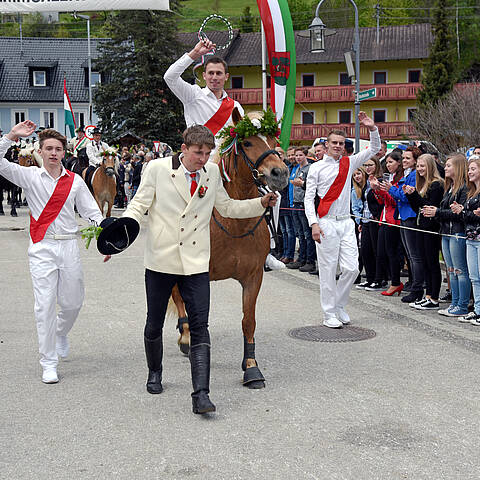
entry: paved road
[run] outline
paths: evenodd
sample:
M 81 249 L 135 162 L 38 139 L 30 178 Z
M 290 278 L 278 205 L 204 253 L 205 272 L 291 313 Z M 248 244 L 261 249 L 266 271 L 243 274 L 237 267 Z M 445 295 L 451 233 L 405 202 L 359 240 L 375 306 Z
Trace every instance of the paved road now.
M 82 252 L 88 298 L 71 335 L 71 356 L 59 365 L 60 382 L 54 386 L 41 384 L 32 308 L 33 304 L 26 254 L 28 242 L 26 208 L 22 208 L 20 218 L 0 217 L 0 280 L 2 304 L 0 323 L 1 400 L 0 477 L 12 479 L 280 479 L 366 479 L 479 479 L 480 460 L 477 451 L 480 426 L 478 365 L 480 357 L 480 329 L 429 313 L 413 312 L 396 298 L 385 299 L 377 293 L 353 291 L 349 311 L 356 325 L 376 330 L 376 338 L 360 342 L 318 343 L 289 338 L 289 329 L 320 323 L 317 281 L 310 275 L 285 270 L 266 274 L 258 306 L 257 357 L 268 384 L 264 390 L 250 390 L 241 386 L 242 347 L 240 289 L 233 280 L 212 284 L 211 330 L 213 343 L 212 394 L 218 413 L 207 418 L 191 414 L 189 363 L 177 350 L 174 322 L 170 322 L 165 331 L 164 393 L 157 396 L 147 395 L 144 385 L 146 372 L 142 341 L 145 312 L 142 259 L 143 233 L 129 250 L 105 265 L 94 247 Z

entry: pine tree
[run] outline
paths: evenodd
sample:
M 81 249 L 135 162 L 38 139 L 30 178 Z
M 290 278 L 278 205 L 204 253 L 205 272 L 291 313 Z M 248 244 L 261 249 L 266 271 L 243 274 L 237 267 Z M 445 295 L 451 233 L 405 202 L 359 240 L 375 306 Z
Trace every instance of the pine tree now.
M 452 32 L 452 27 L 447 19 L 448 11 L 444 9 L 448 6 L 448 0 L 437 0 L 434 15 L 434 22 L 432 25 L 434 40 L 431 46 L 429 58 L 424 66 L 422 82 L 422 87 L 417 96 L 418 103 L 421 108 L 434 104 L 452 90 L 457 77 L 458 67 L 455 54 L 454 39 Z
M 107 31 L 110 38 L 100 46 L 101 55 L 94 67 L 102 73 L 106 81 L 97 87 L 94 96 L 95 111 L 100 118 L 100 125 L 105 137 L 109 141 L 126 131 L 130 131 L 143 138 L 150 140 L 160 140 L 169 144 L 175 149 L 181 142 L 181 133 L 185 127 L 182 105 L 163 81 L 163 74 L 169 66 L 178 56 L 182 49 L 177 40 L 177 14 L 160 11 L 121 11 L 109 20 Z M 174 12 L 178 10 L 178 0 L 170 0 L 170 7 Z
M 242 16 L 240 18 L 239 24 L 239 28 L 240 32 L 245 33 L 249 33 L 254 31 L 254 19 L 249 6 L 246 6 L 242 12 Z

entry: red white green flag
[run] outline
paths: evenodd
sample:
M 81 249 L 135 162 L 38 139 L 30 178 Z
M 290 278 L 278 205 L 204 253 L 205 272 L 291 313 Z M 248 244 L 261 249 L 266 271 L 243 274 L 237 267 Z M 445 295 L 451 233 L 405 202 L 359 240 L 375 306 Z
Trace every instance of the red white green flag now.
M 66 80 L 64 77 L 64 105 L 65 127 L 65 133 L 69 127 L 71 137 L 75 136 L 75 132 L 76 126 L 75 119 L 66 86 Z
M 296 58 L 293 26 L 287 0 L 257 0 L 262 22 L 264 28 L 269 60 L 270 71 L 272 79 L 270 101 L 272 109 L 276 113 L 278 121 L 282 119 L 280 141 L 282 148 L 286 149 L 289 144 L 295 100 L 296 78 Z

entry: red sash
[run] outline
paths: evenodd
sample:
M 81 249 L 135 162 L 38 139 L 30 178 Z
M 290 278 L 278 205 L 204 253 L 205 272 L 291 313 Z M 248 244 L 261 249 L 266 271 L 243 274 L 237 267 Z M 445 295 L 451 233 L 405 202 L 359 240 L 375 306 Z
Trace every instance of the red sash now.
M 63 207 L 71 189 L 74 180 L 75 174 L 67 170 L 68 175 L 63 175 L 58 181 L 54 191 L 47 203 L 42 212 L 36 221 L 30 213 L 30 235 L 33 243 L 37 243 L 43 239 L 47 230 L 50 225 L 57 217 Z
M 327 192 L 323 198 L 321 198 L 318 206 L 317 213 L 320 218 L 327 214 L 331 205 L 339 196 L 342 191 L 346 181 L 349 169 L 350 161 L 349 156 L 343 156 L 340 160 L 339 167 L 339 171 L 334 181 Z
M 234 100 L 227 96 L 223 100 L 219 108 L 211 118 L 205 123 L 205 127 L 206 127 L 211 131 L 213 135 L 216 135 L 220 129 L 224 127 L 225 124 L 228 120 L 232 113 L 234 106 Z

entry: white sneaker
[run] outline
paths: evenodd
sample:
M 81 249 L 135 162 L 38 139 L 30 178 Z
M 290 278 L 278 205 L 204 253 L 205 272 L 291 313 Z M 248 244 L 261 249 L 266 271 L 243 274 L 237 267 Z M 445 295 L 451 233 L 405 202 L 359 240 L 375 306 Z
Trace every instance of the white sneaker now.
M 43 370 L 42 381 L 43 383 L 50 384 L 56 383 L 60 380 L 58 380 L 57 372 L 55 367 L 48 367 Z
M 343 325 L 347 325 L 351 323 L 351 322 L 350 318 L 348 314 L 344 309 L 345 308 L 338 308 L 337 313 L 337 318 Z
M 67 358 L 69 351 L 69 344 L 68 339 L 66 335 L 65 336 L 57 335 L 56 340 L 56 350 L 58 355 L 63 358 Z
M 323 325 L 330 328 L 341 328 L 343 325 L 344 324 L 335 317 L 326 317 L 324 321 L 323 320 Z
M 266 266 L 273 270 L 277 270 L 281 269 L 286 268 L 286 265 L 282 262 L 274 257 L 272 254 L 268 254 L 265 263 Z
M 471 323 L 471 320 L 478 319 L 479 316 L 474 312 L 471 312 L 466 315 L 467 316 L 462 317 L 458 317 L 458 321 L 462 323 Z

